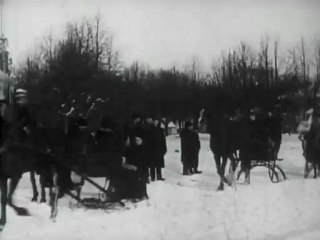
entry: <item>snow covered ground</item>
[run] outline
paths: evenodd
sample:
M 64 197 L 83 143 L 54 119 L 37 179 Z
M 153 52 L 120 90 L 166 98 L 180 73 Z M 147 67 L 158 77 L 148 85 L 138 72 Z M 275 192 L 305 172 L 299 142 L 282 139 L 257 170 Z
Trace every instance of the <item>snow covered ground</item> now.
M 92 210 L 76 207 L 67 196 L 60 201 L 57 222 L 53 223 L 49 219 L 49 207 L 45 204 L 31 203 L 31 190 L 28 176 L 24 176 L 15 197 L 17 203 L 23 206 L 27 206 L 32 216 L 28 217 L 20 217 L 15 215 L 10 207 L 8 209 L 8 224 L 0 236 L 0 240 L 55 240 L 59 239 L 78 240 L 98 240 L 113 239 L 150 240 L 156 239 L 163 240 L 191 239 L 204 240 L 210 239 L 225 240 L 259 239 L 286 240 L 320 240 L 320 179 L 303 179 L 304 160 L 302 156 L 301 145 L 296 135 L 284 135 L 280 155 L 284 160 L 281 165 L 287 175 L 287 181 L 275 184 L 270 181 L 266 169 L 253 169 L 250 185 L 237 184 L 237 188 L 226 187 L 226 191 L 220 192 L 215 191 L 219 181 L 208 142 L 209 135 L 201 135 L 200 167 L 202 174 L 190 176 L 181 176 L 180 152 L 175 151 L 180 149 L 180 139 L 174 135 L 167 138 L 168 150 L 166 157 L 166 168 L 164 172 L 167 181 L 161 182 L 153 182 L 147 186 L 150 199 L 137 203 L 128 203 L 126 208 L 119 208 L 111 210 Z M 86 185 L 84 192 L 94 196 L 95 190 Z

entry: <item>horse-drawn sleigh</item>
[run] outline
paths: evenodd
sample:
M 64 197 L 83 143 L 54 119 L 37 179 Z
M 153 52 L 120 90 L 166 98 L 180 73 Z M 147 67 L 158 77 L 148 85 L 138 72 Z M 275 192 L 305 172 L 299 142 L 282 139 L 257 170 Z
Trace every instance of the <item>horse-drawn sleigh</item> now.
M 277 157 L 281 142 L 281 117 L 277 104 L 270 104 L 266 107 L 249 107 L 245 105 L 244 108 L 236 107 L 231 103 L 228 107 L 228 102 L 233 102 L 227 94 L 223 91 L 216 95 L 215 101 L 217 105 L 207 107 L 203 116 L 202 120 L 206 122 L 207 129 L 210 136 L 210 148 L 213 153 L 216 165 L 218 175 L 220 176 L 220 182 L 218 190 L 223 190 L 225 182 L 230 186 L 235 180 L 234 174 L 240 164 L 240 168 L 236 178 L 238 180 L 241 174 L 245 173 L 245 183 L 250 183 L 250 172 L 253 168 L 260 167 L 267 167 L 270 180 L 275 183 L 286 179 L 286 176 L 278 162 L 282 160 Z M 230 164 L 229 173 L 232 177 L 228 179 L 225 175 L 225 171 L 228 159 L 230 159 Z
M 24 102 L 19 104 L 18 100 L 15 104 L 7 106 L 1 126 L 1 137 L 0 176 L 1 198 L 1 209 L 0 230 L 6 225 L 6 204 L 10 206 L 20 215 L 28 215 L 28 211 L 24 208 L 14 205 L 13 195 L 23 173 L 32 172 L 32 184 L 35 184 L 34 171 L 42 176 L 42 195 L 46 194 L 43 187 L 49 187 L 50 193 L 51 218 L 55 220 L 57 213 L 57 206 L 58 200 L 63 194 L 67 194 L 86 207 L 92 207 L 92 202 L 80 197 L 80 190 L 85 182 L 93 186 L 99 192 L 99 196 L 94 207 L 104 207 L 107 203 L 116 202 L 123 206 L 121 199 L 125 198 L 123 191 L 123 176 L 127 174 L 127 169 L 132 172 L 136 170 L 135 166 L 126 163 L 123 157 L 123 150 L 121 134 L 117 131 L 110 118 L 104 121 L 104 126 L 93 134 L 84 119 L 79 119 L 72 125 L 66 128 L 64 124 L 69 122 L 61 118 L 53 119 L 56 124 L 46 125 L 41 117 L 45 109 L 33 106 Z M 75 184 L 71 181 L 71 171 L 79 176 L 81 181 Z M 106 178 L 106 184 L 102 185 L 91 178 Z M 33 199 L 36 200 L 37 196 L 36 186 L 33 186 L 34 194 Z M 142 189 L 143 194 L 147 197 L 146 189 Z M 9 191 L 7 184 L 10 179 Z M 69 129 L 67 133 L 64 129 Z M 76 194 L 71 191 L 76 190 Z

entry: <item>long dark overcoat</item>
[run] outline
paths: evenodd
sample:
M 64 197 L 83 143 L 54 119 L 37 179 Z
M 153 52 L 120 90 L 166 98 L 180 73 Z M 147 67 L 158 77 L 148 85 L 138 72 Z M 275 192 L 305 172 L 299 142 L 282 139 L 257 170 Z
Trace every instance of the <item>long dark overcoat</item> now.
M 192 167 L 192 165 L 195 160 L 198 156 L 200 148 L 200 142 L 198 133 L 192 130 L 187 129 L 183 129 L 180 134 L 181 144 L 181 160 L 184 165 L 188 167 Z
M 163 129 L 160 127 L 154 127 L 153 130 L 153 132 L 155 140 L 154 159 L 151 166 L 153 167 L 157 167 L 164 168 L 165 166 L 164 155 L 165 155 L 167 151 L 166 138 Z

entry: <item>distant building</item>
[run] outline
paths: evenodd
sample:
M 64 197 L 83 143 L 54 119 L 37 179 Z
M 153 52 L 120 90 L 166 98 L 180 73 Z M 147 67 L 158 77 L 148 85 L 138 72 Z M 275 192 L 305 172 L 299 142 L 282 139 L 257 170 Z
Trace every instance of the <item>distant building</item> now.
M 172 122 L 171 121 L 168 125 L 168 135 L 174 135 L 178 133 L 178 129 L 174 123 Z

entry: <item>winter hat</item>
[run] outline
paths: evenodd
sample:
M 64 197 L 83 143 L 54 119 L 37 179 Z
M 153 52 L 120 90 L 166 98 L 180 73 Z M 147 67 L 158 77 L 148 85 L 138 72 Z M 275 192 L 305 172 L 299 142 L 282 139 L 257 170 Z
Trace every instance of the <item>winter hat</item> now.
M 186 121 L 185 124 L 185 128 L 187 128 L 193 125 L 192 122 L 188 121 Z

